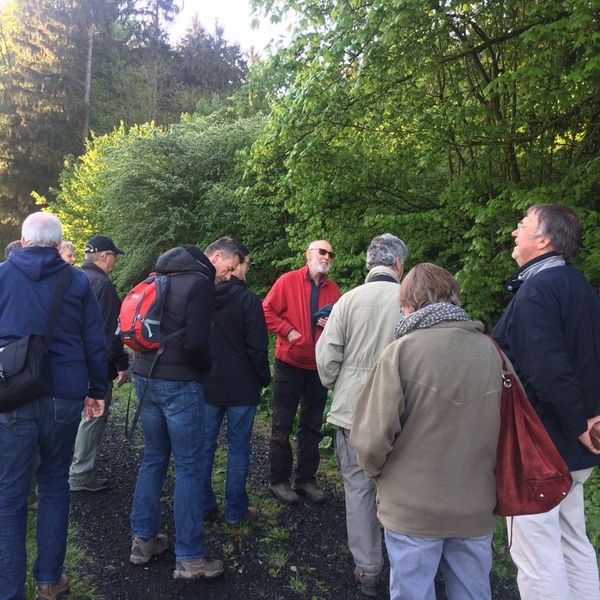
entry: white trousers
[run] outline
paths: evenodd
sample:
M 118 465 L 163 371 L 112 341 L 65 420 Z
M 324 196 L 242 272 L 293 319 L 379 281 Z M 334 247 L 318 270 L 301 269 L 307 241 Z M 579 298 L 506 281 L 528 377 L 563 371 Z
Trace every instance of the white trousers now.
M 593 469 L 572 472 L 573 484 L 571 490 L 558 506 L 546 513 L 513 517 L 511 556 L 518 569 L 517 579 L 521 600 L 600 600 L 600 586 L 596 554 L 586 534 L 584 508 L 583 485 L 590 475 Z M 507 522 L 509 538 L 511 534 L 511 518 L 507 518 Z

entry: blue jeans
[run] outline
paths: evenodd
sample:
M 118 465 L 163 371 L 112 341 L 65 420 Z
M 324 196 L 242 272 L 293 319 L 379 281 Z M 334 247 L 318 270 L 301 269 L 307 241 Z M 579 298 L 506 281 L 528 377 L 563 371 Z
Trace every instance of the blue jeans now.
M 204 557 L 204 541 L 201 475 L 201 464 L 204 439 L 204 414 L 203 385 L 194 381 L 172 381 L 155 378 L 135 377 L 137 395 L 141 400 L 140 417 L 144 438 L 144 453 L 137 480 L 130 517 L 132 537 L 152 538 L 159 534 L 160 526 L 160 496 L 172 451 L 175 467 L 174 517 L 176 532 L 175 554 L 177 560 L 190 560 Z
M 491 600 L 491 590 L 489 577 L 492 563 L 491 535 L 476 537 L 454 538 L 423 538 L 405 535 L 385 529 L 385 541 L 390 563 L 390 600 L 436 600 L 434 579 L 439 567 L 443 576 L 448 600 Z
M 244 517 L 248 509 L 249 501 L 245 486 L 248 474 L 251 436 L 256 410 L 256 406 L 251 405 L 221 406 L 206 404 L 206 433 L 203 462 L 203 497 L 204 511 L 207 515 L 217 503 L 212 486 L 212 476 L 214 457 L 217 444 L 217 440 L 223 418 L 227 414 L 227 466 L 225 500 L 225 520 L 230 523 L 238 522 Z
M 77 429 L 81 418 L 82 402 L 49 397 L 41 397 L 15 410 L 0 414 L 0 600 L 19 600 L 23 598 L 26 570 L 26 549 L 25 545 L 28 498 L 36 450 L 39 446 L 39 465 L 37 471 L 38 498 L 37 531 L 37 557 L 32 571 L 38 584 L 54 584 L 61 578 L 66 549 L 70 495 L 68 477 Z

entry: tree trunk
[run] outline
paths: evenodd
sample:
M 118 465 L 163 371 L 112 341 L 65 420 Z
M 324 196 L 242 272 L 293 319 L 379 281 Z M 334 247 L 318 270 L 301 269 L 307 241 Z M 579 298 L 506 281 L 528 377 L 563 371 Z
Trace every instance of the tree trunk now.
M 88 30 L 88 46 L 86 68 L 85 88 L 84 105 L 84 115 L 83 136 L 84 144 L 89 137 L 90 110 L 91 88 L 91 79 L 94 35 L 94 25 L 90 23 Z

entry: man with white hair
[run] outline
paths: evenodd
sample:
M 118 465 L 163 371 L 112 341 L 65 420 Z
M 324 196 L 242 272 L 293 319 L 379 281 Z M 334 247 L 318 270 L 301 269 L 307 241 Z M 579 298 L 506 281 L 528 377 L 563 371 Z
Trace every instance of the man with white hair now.
M 363 595 L 377 597 L 384 563 L 381 530 L 376 514 L 375 485 L 358 465 L 355 448 L 348 442 L 353 419 L 354 405 L 372 367 L 385 347 L 394 340 L 394 327 L 403 318 L 399 300 L 399 285 L 408 251 L 403 241 L 394 235 L 387 233 L 372 239 L 366 254 L 366 267 L 368 271 L 364 284 L 344 294 L 333 308 L 326 327 L 316 346 L 317 367 L 322 384 L 333 390 L 333 400 L 327 420 L 336 429 L 335 454 L 342 473 L 345 493 L 348 544 L 355 563 L 354 575 Z
M 35 454 L 38 447 L 40 460 L 37 470 L 38 494 L 37 555 L 33 568 L 38 599 L 55 598 L 69 589 L 68 579 L 63 570 L 67 536 L 70 494 L 68 480 L 69 467 L 82 410 L 87 418 L 96 418 L 103 413 L 106 390 L 106 349 L 98 305 L 86 276 L 62 260 L 58 252 L 63 229 L 58 219 L 47 213 L 37 212 L 26 218 L 22 227 L 22 248 L 13 249 L 6 262 L 0 264 L 0 348 L 28 335 L 45 336 L 57 284 L 67 285 L 59 307 L 48 352 L 51 392 L 10 411 L 0 413 L 0 565 L 0 600 L 23 598 L 27 564 L 25 544 L 28 496 Z
M 282 504 L 296 504 L 300 494 L 317 503 L 325 501 L 325 494 L 317 484 L 315 476 L 320 459 L 318 446 L 321 439 L 322 416 L 326 400 L 327 391 L 320 382 L 315 361 L 315 345 L 327 320 L 327 309 L 339 299 L 340 293 L 338 286 L 326 276 L 335 256 L 331 244 L 325 240 L 317 240 L 310 243 L 306 251 L 307 264 L 302 268 L 283 274 L 274 284 L 263 303 L 263 308 L 268 330 L 277 335 L 273 387 L 273 403 L 272 432 L 270 446 L 270 491 Z M 289 440 L 297 410 L 300 404 L 300 415 L 297 433 L 297 462 L 291 487 L 293 457 Z

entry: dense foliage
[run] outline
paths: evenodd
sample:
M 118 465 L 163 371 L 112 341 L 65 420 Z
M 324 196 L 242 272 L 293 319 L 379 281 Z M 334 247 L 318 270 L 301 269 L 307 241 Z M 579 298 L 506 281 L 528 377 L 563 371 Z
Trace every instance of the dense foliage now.
M 239 47 L 224 41 L 221 28 L 210 34 L 196 20 L 175 48 L 168 43 L 166 27 L 178 10 L 178 3 L 172 0 L 11 0 L 0 8 L 0 211 L 0 241 L 5 243 L 17 235 L 18 223 L 35 206 L 31 192 L 46 195 L 50 187 L 55 186 L 65 157 L 80 154 L 91 131 L 101 135 L 124 123 L 126 127 L 150 121 L 160 124 L 178 122 L 182 113 L 194 113 L 199 99 L 209 99 L 215 94 L 224 97 L 240 86 L 248 69 Z
M 278 10 L 296 9 L 303 15 L 301 30 L 286 53 L 287 67 L 295 75 L 292 84 L 273 104 L 269 126 L 253 150 L 253 166 L 257 175 L 256 194 L 270 193 L 293 218 L 286 231 L 297 249 L 309 238 L 327 234 L 339 252 L 338 275 L 349 286 L 361 278 L 361 253 L 371 236 L 389 229 L 407 241 L 414 261 L 432 260 L 458 273 L 468 309 L 489 323 L 506 301 L 499 284 L 512 268 L 506 249 L 511 245 L 510 232 L 525 207 L 537 202 L 561 202 L 575 207 L 585 224 L 587 252 L 579 263 L 597 286 L 600 282 L 600 237 L 598 233 L 598 192 L 600 183 L 598 98 L 600 69 L 597 3 L 586 0 L 461 3 L 454 1 L 393 0 L 308 2 L 292 0 L 275 0 L 266 4 Z
M 167 85 L 172 121 L 184 97 L 196 107 L 196 114 L 168 127 L 129 116 L 131 106 L 145 106 L 147 116 L 161 110 L 162 100 L 153 106 L 152 85 L 103 88 L 111 92 L 104 97 L 92 87 L 92 98 L 102 96 L 105 124 L 124 114 L 124 124 L 112 133 L 92 137 L 82 157 L 69 159 L 61 178 L 57 202 L 48 194 L 45 201 L 66 220 L 68 235 L 82 242 L 91 232 L 108 232 L 130 251 L 117 277 L 124 286 L 149 267 L 158 253 L 174 243 L 193 241 L 203 244 L 227 232 L 242 238 L 252 249 L 260 269 L 253 276 L 258 289 L 265 290 L 281 270 L 300 263 L 304 247 L 311 238 L 329 237 L 339 254 L 333 275 L 346 289 L 362 281 L 364 250 L 372 236 L 388 230 L 405 239 L 411 251 L 410 264 L 428 259 L 458 273 L 467 309 L 490 326 L 508 300 L 500 284 L 512 271 L 510 231 L 526 207 L 536 202 L 562 202 L 575 208 L 585 225 L 584 251 L 577 262 L 597 288 L 600 284 L 600 235 L 597 197 L 600 185 L 598 90 L 600 70 L 597 0 L 547 0 L 462 3 L 454 1 L 394 0 L 349 1 L 255 0 L 274 16 L 293 9 L 300 17 L 291 44 L 253 67 L 246 76 L 235 52 L 227 55 L 218 30 L 212 38 L 196 21 L 176 50 L 180 80 L 189 86 L 185 95 L 176 95 L 177 85 Z M 146 49 L 144 45 L 156 32 L 157 10 L 173 10 L 174 3 L 159 2 L 135 28 L 114 20 L 130 37 L 124 46 L 148 58 L 145 70 L 117 62 L 123 86 L 133 71 L 150 82 L 161 44 L 160 34 Z M 227 60 L 211 74 L 194 68 L 196 55 L 206 66 L 211 42 Z M 202 96 L 201 90 L 211 86 L 224 97 L 243 75 L 247 83 L 225 101 Z M 126 96 L 136 97 L 136 89 L 148 102 L 124 102 Z M 101 53 L 105 70 L 111 72 L 109 55 Z

